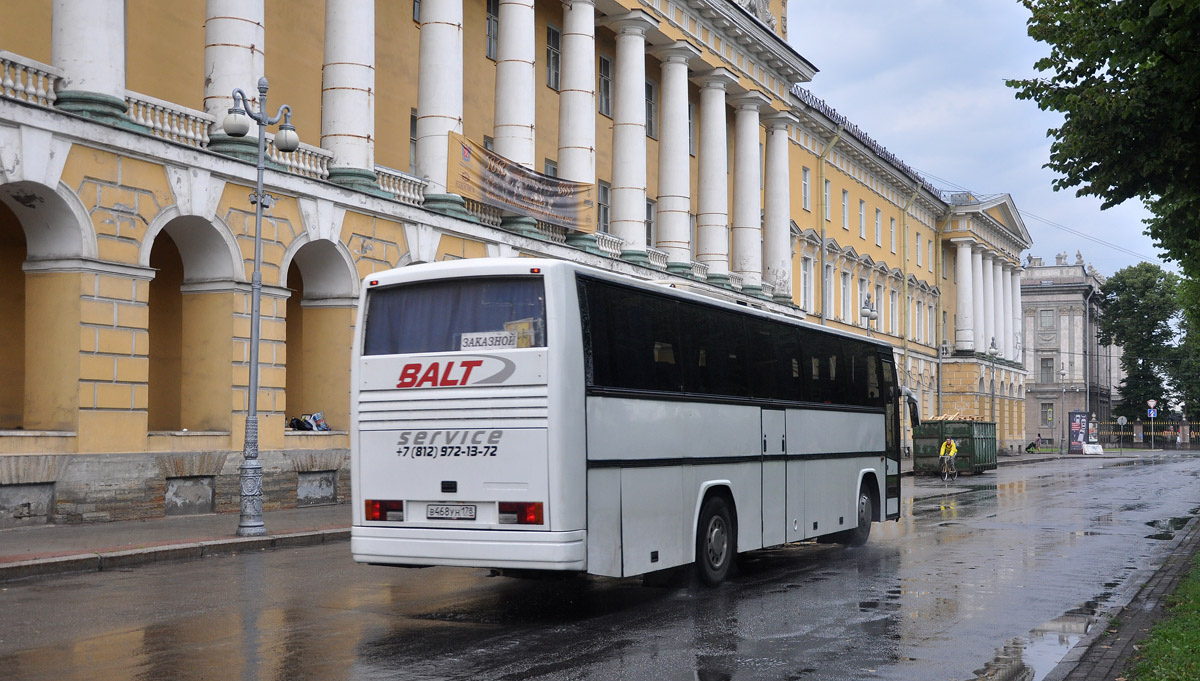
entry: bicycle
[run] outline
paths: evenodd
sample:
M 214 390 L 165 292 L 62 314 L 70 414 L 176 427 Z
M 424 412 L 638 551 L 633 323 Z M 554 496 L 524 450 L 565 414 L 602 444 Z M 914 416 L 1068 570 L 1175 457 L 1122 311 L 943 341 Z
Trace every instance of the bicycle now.
M 941 479 L 944 481 L 951 480 L 957 480 L 958 476 L 958 472 L 955 463 L 955 456 L 951 455 L 939 455 Z

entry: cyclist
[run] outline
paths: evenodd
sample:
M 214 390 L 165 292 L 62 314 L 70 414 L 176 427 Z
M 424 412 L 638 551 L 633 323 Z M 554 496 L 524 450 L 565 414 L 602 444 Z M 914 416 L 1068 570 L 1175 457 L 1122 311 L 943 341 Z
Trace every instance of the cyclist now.
M 956 441 L 949 437 L 947 437 L 941 446 L 939 453 L 939 460 L 941 463 L 941 471 L 942 479 L 946 480 L 951 477 L 957 479 L 957 471 L 954 461 L 957 451 Z
M 955 441 L 951 438 L 947 437 L 941 446 L 939 453 L 939 457 L 954 457 L 957 452 L 957 446 Z

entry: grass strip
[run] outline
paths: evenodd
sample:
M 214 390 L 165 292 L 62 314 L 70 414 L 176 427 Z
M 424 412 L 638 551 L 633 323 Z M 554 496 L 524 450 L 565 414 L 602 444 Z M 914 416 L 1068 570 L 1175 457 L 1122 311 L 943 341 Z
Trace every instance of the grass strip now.
M 1136 681 L 1195 681 L 1200 678 L 1200 555 L 1193 560 L 1192 569 L 1168 600 L 1168 618 L 1156 625 L 1142 645 L 1137 656 L 1137 662 L 1129 678 Z

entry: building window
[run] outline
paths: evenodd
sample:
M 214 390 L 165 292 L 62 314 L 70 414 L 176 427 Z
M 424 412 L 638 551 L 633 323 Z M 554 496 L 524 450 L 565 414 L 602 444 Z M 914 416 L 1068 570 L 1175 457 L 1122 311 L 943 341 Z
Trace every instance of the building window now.
M 858 280 L 857 296 L 855 298 L 855 308 L 851 310 L 853 315 L 859 318 L 861 324 L 866 325 L 869 319 L 860 317 L 859 308 L 865 303 L 864 294 L 867 289 L 867 284 L 866 279 L 860 277 Z
M 805 166 L 802 170 L 802 206 L 804 210 L 809 211 L 811 210 L 810 192 L 810 170 Z
M 876 208 L 875 213 L 875 246 L 881 246 L 882 240 L 882 233 L 881 210 Z
M 546 85 L 555 90 L 559 90 L 560 80 L 561 52 L 561 31 L 557 28 L 551 25 L 547 25 L 547 35 L 546 58 L 547 62 Z
M 412 19 L 416 22 L 420 23 L 420 10 L 421 0 L 413 0 L 412 7 Z
M 416 152 L 417 130 L 417 110 L 413 107 L 410 111 L 410 128 L 409 173 L 416 176 L 416 163 L 417 157 Z
M 843 321 L 848 322 L 852 322 L 851 305 L 852 301 L 851 288 L 851 274 L 843 272 L 841 276 L 841 316 Z
M 876 285 L 875 289 L 873 302 L 877 315 L 874 321 L 874 326 L 875 330 L 880 330 L 881 326 L 881 321 L 883 317 L 882 299 L 883 293 L 883 285 Z
M 647 200 L 646 205 L 646 217 L 645 221 L 646 229 L 646 245 L 653 247 L 656 242 L 655 238 L 656 222 L 656 202 L 652 200 Z
M 896 252 L 896 222 L 895 218 L 889 218 L 889 230 L 890 250 L 894 255 Z
M 941 275 L 943 279 L 947 279 L 947 250 L 943 249 L 941 252 Z M 957 276 L 955 271 L 954 276 L 954 283 L 957 283 Z
M 934 254 L 934 244 L 932 238 L 927 244 L 928 255 L 927 260 L 927 266 L 929 271 L 932 272 L 933 270 Z
M 897 335 L 899 326 L 898 323 L 898 292 L 894 291 L 891 291 L 889 301 L 889 332 L 893 335 Z
M 544 174 L 550 177 L 558 177 L 558 167 L 556 162 L 549 159 L 545 159 L 544 164 Z
M 1054 310 L 1039 310 L 1039 328 L 1046 329 L 1054 329 Z
M 1041 358 L 1039 362 L 1039 383 L 1046 384 L 1050 384 L 1054 383 L 1054 358 Z
M 827 221 L 831 221 L 831 209 L 830 205 L 831 193 L 831 181 L 825 179 L 823 189 L 823 205 L 824 219 Z
M 597 203 L 598 214 L 597 217 L 597 225 L 598 231 L 605 233 L 609 233 L 610 223 L 610 207 L 611 185 L 603 181 L 598 182 Z
M 600 114 L 611 117 L 612 113 L 612 60 L 606 56 L 600 55 L 598 58 L 598 83 L 597 88 L 598 110 Z
M 646 121 L 646 134 L 652 138 L 657 138 L 657 130 L 656 126 L 657 114 L 657 91 L 656 84 L 651 81 L 646 81 L 645 86 L 645 93 L 646 107 L 645 111 Z
M 918 231 L 915 236 L 916 263 L 918 267 L 922 267 L 922 240 L 921 235 Z
M 842 190 L 842 226 L 844 230 L 849 230 L 849 192 L 846 190 Z
M 499 0 L 487 0 L 486 5 L 486 44 L 485 53 L 487 58 L 493 60 L 497 60 Z
M 801 304 L 802 308 L 809 312 L 813 311 L 813 302 L 814 298 L 813 283 L 813 270 L 814 262 L 812 257 L 803 257 L 801 271 Z
M 1054 415 L 1054 403 L 1041 403 L 1039 411 L 1040 413 L 1040 425 L 1047 427 L 1054 425 L 1053 421 Z
M 860 199 L 859 206 L 859 234 L 860 238 L 865 240 L 866 236 L 866 221 L 865 223 L 866 216 L 865 201 Z

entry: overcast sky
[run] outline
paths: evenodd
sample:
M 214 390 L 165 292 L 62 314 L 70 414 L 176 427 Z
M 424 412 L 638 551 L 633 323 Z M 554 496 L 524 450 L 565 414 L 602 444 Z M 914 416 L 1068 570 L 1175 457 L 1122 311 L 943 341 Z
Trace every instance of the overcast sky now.
M 946 190 L 969 190 L 978 195 L 1010 193 L 1034 242 L 1029 252 L 1052 264 L 1056 253 L 1068 252 L 1072 264 L 1077 250 L 1105 276 L 1145 259 L 1176 269 L 1162 262 L 1141 222 L 1148 214 L 1138 201 L 1101 211 L 1096 198 L 1076 198 L 1073 190 L 1053 191 L 1054 172 L 1042 167 L 1049 159 L 1050 142 L 1045 132 L 1059 123 L 1059 115 L 1039 110 L 1034 102 L 1018 100 L 1003 81 L 1035 75 L 1033 63 L 1049 50 L 1026 35 L 1027 11 L 1014 0 L 789 0 L 788 36 L 793 47 L 820 70 L 806 87 L 937 186 Z

